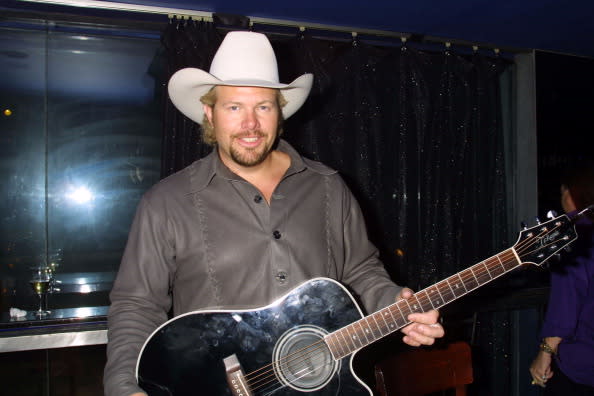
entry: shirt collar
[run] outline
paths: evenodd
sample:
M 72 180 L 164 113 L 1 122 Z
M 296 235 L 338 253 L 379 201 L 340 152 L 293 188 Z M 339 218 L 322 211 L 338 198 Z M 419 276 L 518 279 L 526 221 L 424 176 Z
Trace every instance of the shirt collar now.
M 215 176 L 222 177 L 231 180 L 243 180 L 222 163 L 215 146 L 212 152 L 205 157 L 196 161 L 189 166 L 190 180 L 190 186 L 191 192 L 196 192 L 200 191 L 209 185 Z M 280 139 L 276 149 L 289 155 L 291 160 L 291 164 L 287 172 L 286 176 L 301 172 L 309 167 L 304 160 L 290 144 L 284 140 Z

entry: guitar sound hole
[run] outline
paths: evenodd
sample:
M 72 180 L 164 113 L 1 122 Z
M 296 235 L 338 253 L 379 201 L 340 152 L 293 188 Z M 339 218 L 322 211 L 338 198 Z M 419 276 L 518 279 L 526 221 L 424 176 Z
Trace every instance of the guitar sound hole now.
M 273 365 L 275 373 L 281 383 L 301 392 L 311 392 L 321 389 L 329 382 L 340 367 L 340 361 L 335 361 L 322 338 L 327 334 L 324 330 L 315 326 L 306 325 L 293 328 L 281 336 L 275 346 L 273 354 Z

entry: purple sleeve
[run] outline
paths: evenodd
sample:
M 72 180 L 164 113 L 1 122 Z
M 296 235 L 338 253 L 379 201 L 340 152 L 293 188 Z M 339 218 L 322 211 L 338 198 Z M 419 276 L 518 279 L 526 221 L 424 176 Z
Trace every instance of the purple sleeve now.
M 550 337 L 555 336 L 565 338 L 572 335 L 574 332 L 580 310 L 579 306 L 581 302 L 578 296 L 578 286 L 580 282 L 580 266 L 568 263 L 568 265 L 562 265 L 557 269 L 551 272 L 551 286 L 547 310 L 541 333 L 541 337 Z
M 591 283 L 594 278 L 594 243 L 591 223 L 582 224 L 578 223 L 577 227 L 579 237 L 571 252 L 551 271 L 551 286 L 548 306 L 540 337 L 557 336 L 566 339 L 576 336 L 577 327 L 584 327 L 585 323 L 594 324 L 594 318 L 588 318 L 587 312 L 592 304 L 593 294 Z

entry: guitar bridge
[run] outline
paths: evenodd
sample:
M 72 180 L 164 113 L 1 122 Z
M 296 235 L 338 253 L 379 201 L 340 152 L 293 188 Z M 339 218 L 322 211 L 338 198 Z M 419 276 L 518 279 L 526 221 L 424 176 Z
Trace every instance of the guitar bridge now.
M 226 376 L 229 387 L 233 395 L 240 396 L 251 396 L 253 395 L 248 386 L 245 380 L 244 374 L 238 359 L 235 354 L 233 354 L 223 359 L 224 364 L 226 372 Z

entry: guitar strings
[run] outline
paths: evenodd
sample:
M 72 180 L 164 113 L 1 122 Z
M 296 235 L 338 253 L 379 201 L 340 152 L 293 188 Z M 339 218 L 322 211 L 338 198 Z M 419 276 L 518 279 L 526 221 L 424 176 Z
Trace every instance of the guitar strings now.
M 275 367 L 283 369 L 289 368 L 300 369 L 295 373 L 291 374 L 296 377 L 293 381 L 289 380 L 285 382 L 294 382 L 308 375 L 315 370 L 328 365 L 327 364 L 315 367 L 309 371 L 309 366 L 304 362 L 311 361 L 318 357 L 332 356 L 334 360 L 339 360 L 334 358 L 327 343 L 323 339 L 319 341 L 285 356 L 279 360 L 246 375 L 247 382 L 252 382 L 254 390 L 270 384 L 272 382 L 277 381 L 275 371 Z M 361 348 L 371 343 L 366 335 L 364 343 L 359 340 L 360 347 L 356 345 L 349 332 L 348 338 L 343 335 L 344 340 L 350 340 L 354 347 L 353 351 Z M 375 319 L 376 326 L 382 337 L 392 332 L 384 318 L 381 320 L 385 323 L 385 327 L 381 326 Z M 361 322 L 367 318 L 363 318 L 336 332 L 337 333 L 348 328 L 353 327 L 357 324 L 363 329 Z M 372 342 L 380 338 L 373 335 Z M 394 331 L 409 323 L 405 321 L 405 324 L 393 330 Z M 341 356 L 348 356 L 350 353 Z M 381 331 L 382 327 L 385 331 Z
M 293 379 L 293 383 L 316 370 L 314 368 L 309 372 L 302 372 L 310 368 L 306 361 L 312 361 L 317 358 L 323 358 L 326 354 L 322 353 L 327 347 L 324 341 L 321 340 L 316 342 L 289 354 L 277 360 L 250 373 L 245 375 L 248 384 L 252 390 L 257 390 L 265 386 L 269 386 L 275 382 L 280 382 L 277 377 L 276 371 L 286 372 L 289 369 L 298 369 L 292 376 L 299 375 Z M 291 382 L 288 378 L 286 382 Z M 281 384 L 281 387 L 286 386 Z
M 559 224 L 550 230 L 544 226 L 542 232 L 532 238 L 534 240 L 531 244 L 527 243 L 528 246 L 522 246 L 517 249 L 518 255 L 525 255 L 529 254 L 526 251 L 533 245 L 543 240 L 541 238 L 552 233 L 562 226 Z M 538 247 L 530 252 L 531 254 L 543 249 L 547 248 L 557 243 L 557 241 L 553 240 L 546 244 L 543 244 Z M 528 239 L 525 240 L 528 242 Z M 522 252 L 519 251 L 522 250 Z
M 325 341 L 323 339 L 289 354 L 246 375 L 245 377 L 251 390 L 268 390 L 267 395 L 287 385 L 278 379 L 278 375 L 288 383 L 295 383 L 321 367 L 328 366 L 330 362 L 313 368 L 308 362 L 313 362 L 317 359 L 318 364 L 324 361 L 324 356 L 332 356 Z M 488 282 L 478 281 L 487 275 L 490 279 L 494 279 L 489 271 L 489 264 L 493 267 L 501 264 L 503 271 L 498 275 L 503 275 L 523 262 L 521 261 L 509 270 L 503 265 L 518 261 L 511 248 L 499 254 L 487 259 L 469 268 L 451 276 L 431 287 L 414 294 L 417 301 L 424 310 L 435 308 L 427 292 L 431 288 L 436 288 L 443 302 L 447 300 L 442 297 L 447 293 L 458 298 L 453 289 L 450 280 L 458 277 L 461 281 L 465 291 L 461 296 L 473 290 L 467 288 L 470 280 L 474 279 L 478 287 Z M 557 225 L 550 230 L 545 227 L 536 235 L 531 235 L 527 238 L 519 242 L 515 248 L 517 255 L 521 258 L 547 248 L 555 243 L 554 241 L 541 245 L 542 238 L 556 230 L 561 225 Z M 405 317 L 414 312 L 407 300 L 401 300 L 389 307 L 390 313 Z M 290 370 L 292 379 L 282 374 Z M 397 330 L 407 325 L 411 322 L 406 320 L 404 325 L 400 326 Z M 380 331 L 383 327 L 375 321 Z M 388 327 L 384 329 L 390 334 L 391 329 Z M 408 310 L 400 305 L 408 304 Z M 349 327 L 361 321 L 360 320 L 345 327 Z M 273 388 L 277 383 L 281 386 Z M 394 307 L 400 311 L 395 312 Z M 277 375 L 279 369 L 281 374 Z
M 513 268 L 507 269 L 504 265 L 518 261 L 510 248 L 502 253 L 492 257 L 480 263 L 448 278 L 440 282 L 434 286 L 440 295 L 448 293 L 447 289 L 450 289 L 452 295 L 458 297 L 451 287 L 450 279 L 458 277 L 462 280 L 462 284 L 467 292 L 475 289 L 468 290 L 469 280 L 475 279 L 478 287 L 485 283 L 478 281 L 486 275 L 490 278 L 489 281 L 493 279 L 489 270 L 501 265 L 504 271 L 497 276 L 503 275 L 517 266 L 515 264 Z M 536 243 L 540 242 L 541 238 L 557 230 L 562 225 L 559 224 L 550 230 L 544 227 L 538 235 L 530 237 L 518 243 L 516 250 L 519 257 L 538 252 L 538 251 L 549 247 L 555 244 L 555 241 L 533 248 Z M 427 297 L 419 292 L 420 297 L 426 301 Z M 492 261 L 491 266 L 489 266 L 489 261 Z M 484 264 L 482 268 L 479 264 Z M 503 261 L 498 260 L 503 258 Z M 521 261 L 518 265 L 523 263 Z M 441 293 L 445 290 L 445 293 Z M 442 286 L 447 285 L 447 287 Z
M 292 381 L 287 381 L 295 384 L 299 380 L 316 371 L 316 369 L 320 369 L 331 365 L 330 362 L 322 364 L 318 364 L 323 362 L 323 358 L 321 362 L 318 362 L 317 366 L 312 368 L 306 367 L 297 372 Z M 277 390 L 283 388 L 287 386 L 287 384 L 283 384 L 281 383 L 278 387 L 271 389 L 270 392 L 263 394 L 265 395 L 269 395 L 273 393 Z M 322 354 L 318 354 L 313 357 L 323 357 Z M 322 385 L 321 383 L 317 386 Z M 329 379 L 330 377 L 326 378 Z

